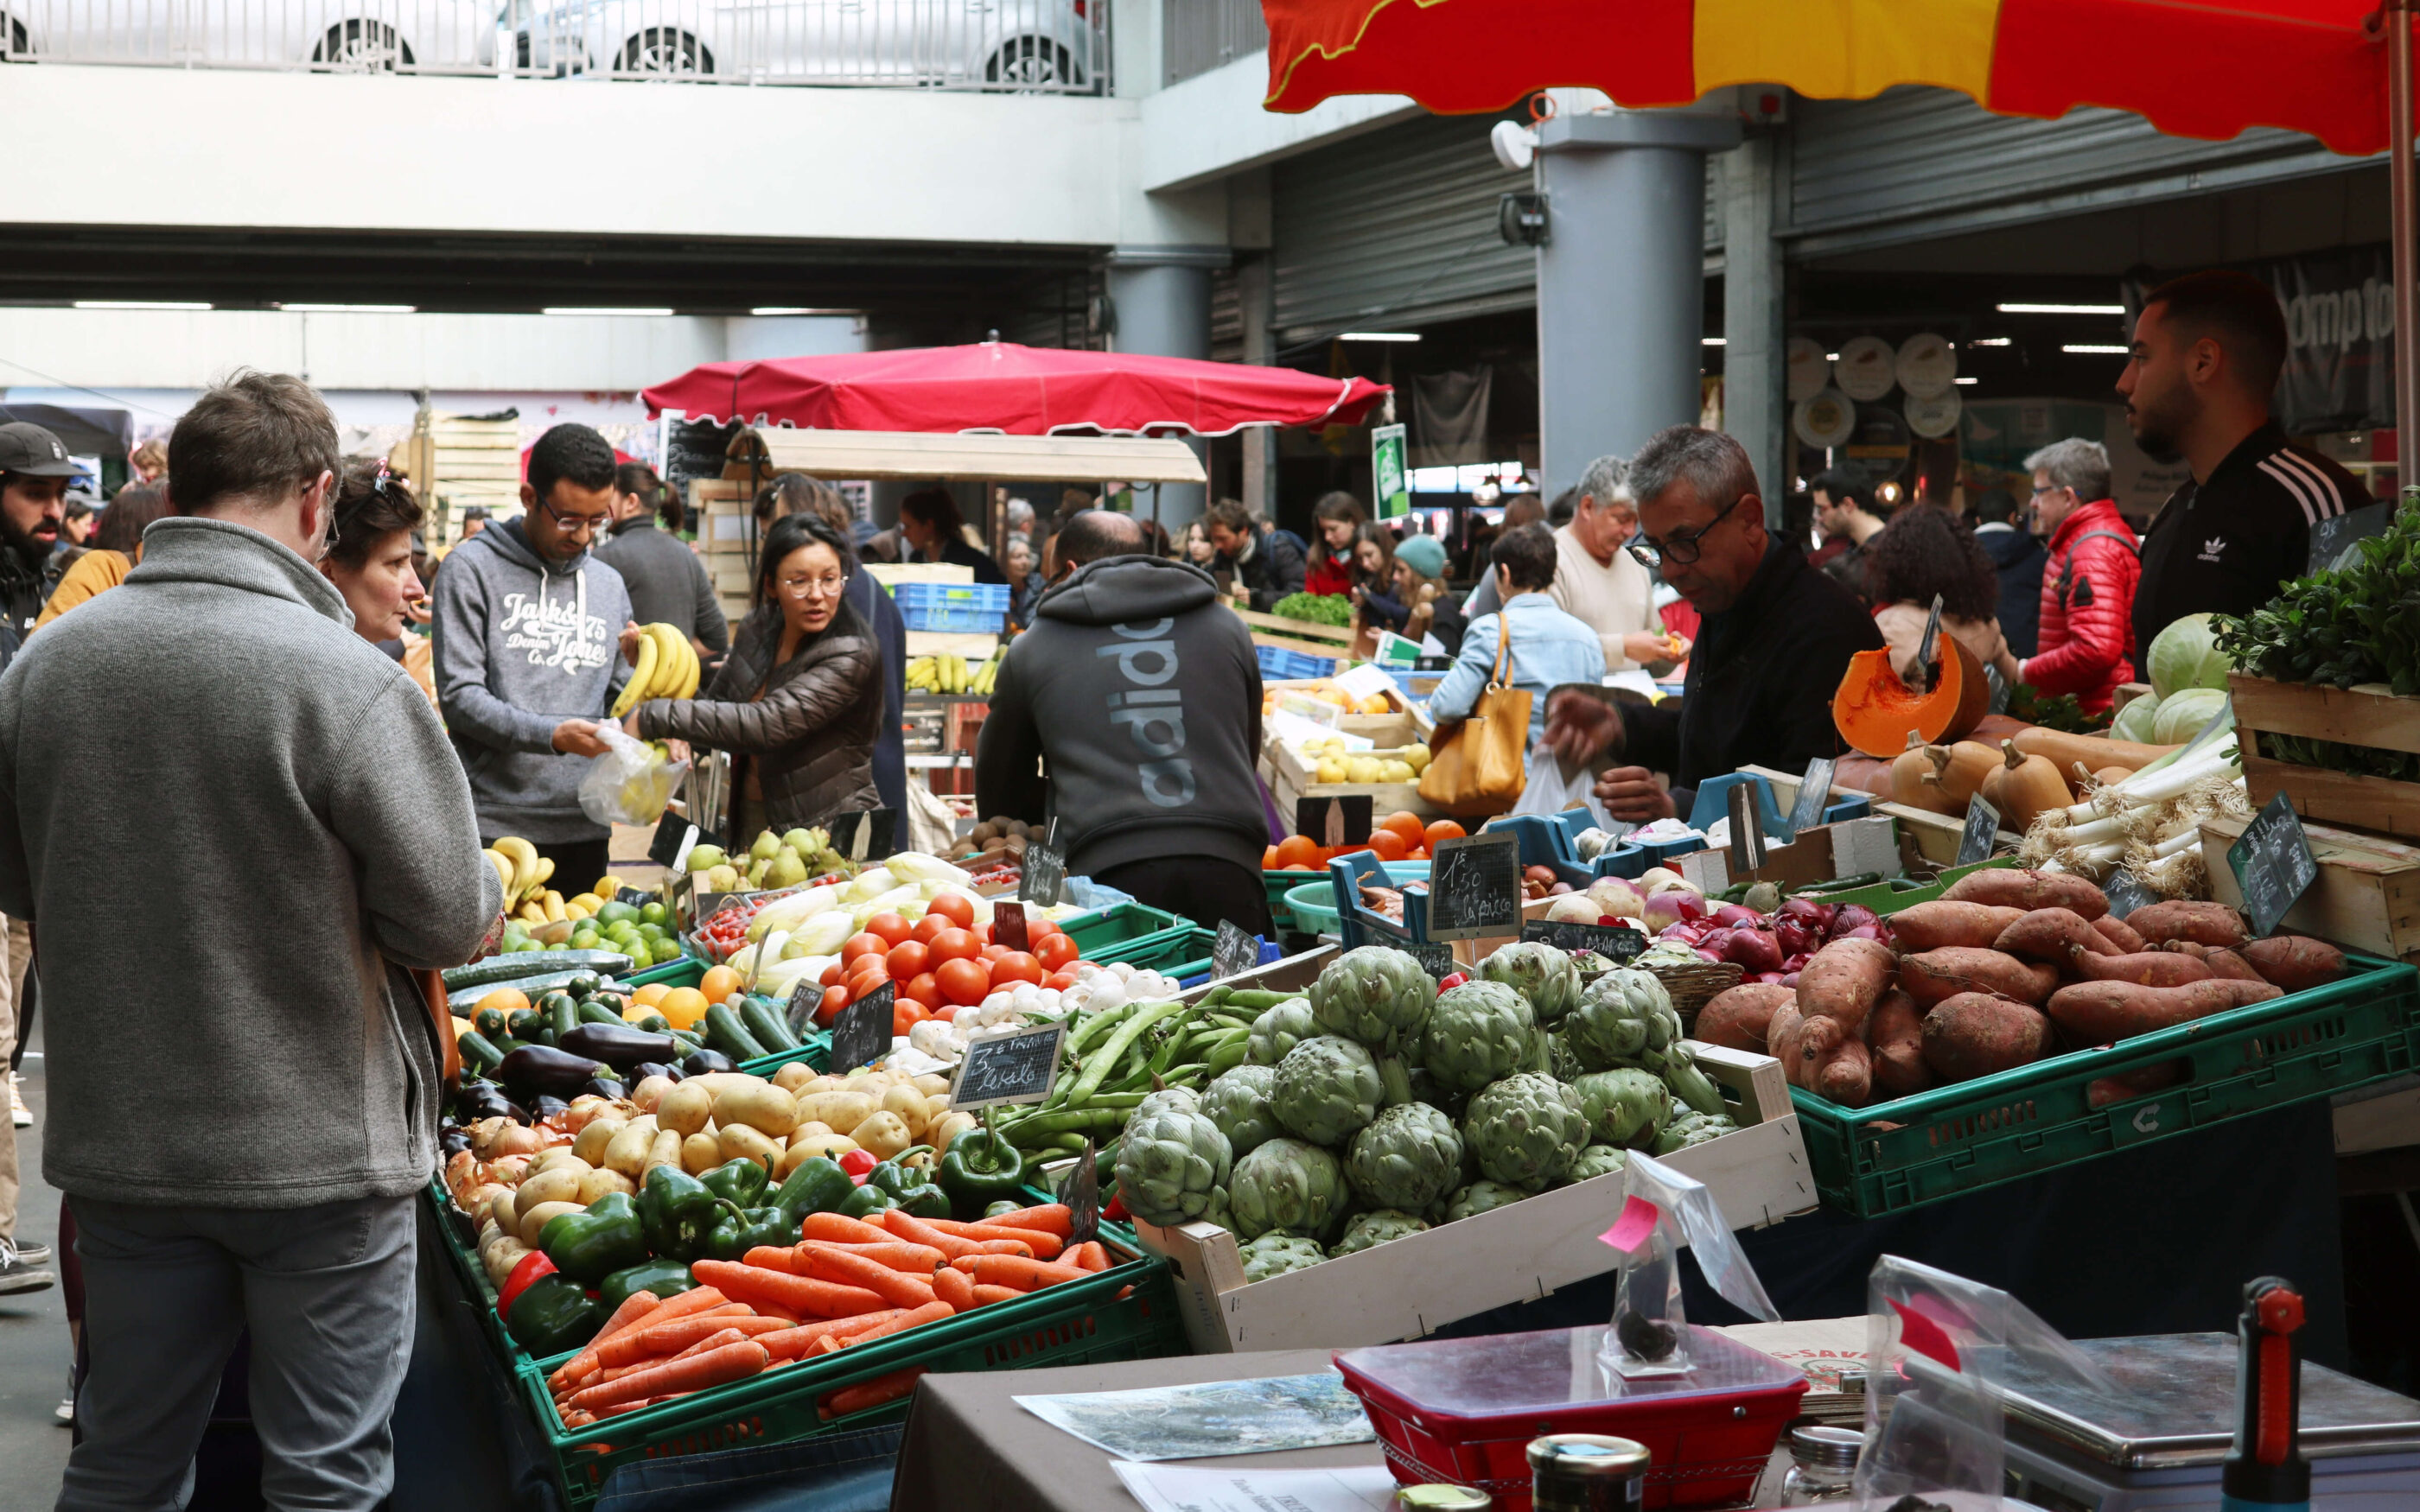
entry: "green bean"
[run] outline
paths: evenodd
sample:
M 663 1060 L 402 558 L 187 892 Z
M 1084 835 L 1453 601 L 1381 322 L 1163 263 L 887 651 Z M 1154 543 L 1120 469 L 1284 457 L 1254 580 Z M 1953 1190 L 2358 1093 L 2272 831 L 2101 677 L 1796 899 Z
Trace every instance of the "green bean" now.
M 1304 995 L 1301 992 L 1278 992 L 1256 989 L 1239 989 L 1232 992 L 1226 1000 L 1228 1004 L 1246 1009 L 1257 1013 Z
M 1121 1026 L 1104 1049 L 1082 1072 L 1066 1101 L 1069 1104 L 1080 1105 L 1088 1102 L 1113 1067 L 1124 1057 L 1129 1048 L 1150 1026 L 1183 1011 L 1185 1005 L 1171 1002 L 1143 1006 Z

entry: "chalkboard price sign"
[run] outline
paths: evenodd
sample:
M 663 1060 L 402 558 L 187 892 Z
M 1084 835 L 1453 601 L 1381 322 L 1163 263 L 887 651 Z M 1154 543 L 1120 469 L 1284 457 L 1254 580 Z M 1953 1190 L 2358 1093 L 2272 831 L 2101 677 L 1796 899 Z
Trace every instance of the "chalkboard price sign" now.
M 1834 758 L 1819 757 L 1809 762 L 1793 803 L 1788 823 L 1793 835 L 1818 826 L 1828 804 L 1830 789 L 1836 770 Z
M 1251 969 L 1259 964 L 1261 943 L 1256 935 L 1229 920 L 1221 919 L 1218 925 L 1213 953 L 1212 976 L 1214 980 L 1222 980 Z
M 643 907 L 649 903 L 660 901 L 657 895 L 646 890 L 627 887 L 617 888 L 614 901 L 635 907 Z
M 2122 920 L 2138 907 L 2159 901 L 2158 896 L 2146 887 L 2130 873 L 2120 871 L 2103 887 L 2111 916 Z
M 893 1037 L 892 1030 L 896 992 L 894 983 L 886 982 L 840 1012 L 834 1024 L 828 1068 L 837 1075 L 869 1064 L 890 1052 Z
M 2317 876 L 2318 870 L 2302 825 L 2287 795 L 2281 791 L 2261 810 L 2228 851 L 2228 861 L 2245 900 L 2244 906 L 2257 934 L 2271 935 Z
M 1618 963 L 1626 963 L 1642 953 L 1650 945 L 1647 937 L 1641 931 L 1622 926 L 1532 919 L 1522 923 L 1520 939 L 1544 943 L 1568 951 L 1591 950 Z
M 1014 1033 L 976 1039 L 968 1044 L 950 1093 L 952 1109 L 970 1109 L 1002 1104 L 1040 1102 L 1048 1096 L 1057 1074 L 1065 1024 L 1052 1023 Z
M 2309 549 L 2306 571 L 2312 573 L 2334 569 L 2341 553 L 2365 537 L 2382 533 L 2388 527 L 2393 505 L 2382 501 L 2317 520 L 2309 529 Z
M 992 927 L 993 941 L 1013 952 L 1024 952 L 1030 949 L 1030 934 L 1023 903 L 1011 901 L 996 901 Z
M 1408 942 L 1399 947 L 1414 956 L 1427 974 L 1437 980 L 1465 969 L 1453 957 L 1451 946 L 1444 942 Z
M 1428 909 L 1428 936 L 1436 939 L 1472 938 L 1517 933 L 1522 902 L 1521 868 L 1517 838 L 1511 833 L 1484 833 L 1440 841 L 1435 848 Z
M 1962 866 L 1988 859 L 1992 854 L 2000 820 L 1999 811 L 1978 793 L 1970 800 L 1955 864 Z
M 1370 836 L 1373 819 L 1373 798 L 1367 794 L 1327 797 L 1309 796 L 1297 799 L 1296 833 L 1317 840 L 1325 847 L 1332 849 L 1361 845 Z
M 825 990 L 814 975 L 802 975 L 795 984 L 784 1010 L 784 1019 L 793 1033 L 802 1036 L 811 1030 Z
M 834 815 L 825 823 L 833 851 L 854 862 L 861 863 L 886 858 L 897 851 L 896 835 L 898 811 L 888 808 L 870 810 L 854 810 Z
M 1018 901 L 1047 907 L 1055 906 L 1063 897 L 1066 873 L 1064 854 L 1047 845 L 1031 842 L 1023 859 L 1017 896 Z

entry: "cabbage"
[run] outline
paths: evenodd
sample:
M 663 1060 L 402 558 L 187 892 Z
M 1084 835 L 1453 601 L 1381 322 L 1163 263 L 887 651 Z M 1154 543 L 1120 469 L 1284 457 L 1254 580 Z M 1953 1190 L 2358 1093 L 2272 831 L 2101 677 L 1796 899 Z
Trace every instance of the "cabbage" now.
M 2154 724 L 2163 701 L 2156 696 L 2139 696 L 2125 705 L 2116 716 L 2108 731 L 2109 737 L 2115 740 L 2139 744 L 2154 744 Z
M 2205 687 L 2189 687 L 2163 700 L 2153 724 L 2152 743 L 2164 745 L 2180 744 L 2192 739 L 2213 716 L 2228 706 L 2229 700 L 2226 692 Z
M 2164 701 L 2177 690 L 2198 687 L 2225 690 L 2231 664 L 2216 647 L 2211 625 L 2212 615 L 2206 612 L 2180 617 L 2160 631 L 2151 642 L 2147 658 L 2147 671 L 2154 695 Z

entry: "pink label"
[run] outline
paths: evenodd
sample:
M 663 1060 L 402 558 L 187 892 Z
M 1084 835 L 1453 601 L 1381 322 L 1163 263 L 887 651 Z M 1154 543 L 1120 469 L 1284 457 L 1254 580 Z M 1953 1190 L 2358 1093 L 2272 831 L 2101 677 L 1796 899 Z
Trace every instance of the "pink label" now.
M 1653 1204 L 1635 1196 L 1626 1196 L 1622 1211 L 1616 1224 L 1598 1237 L 1611 1247 L 1626 1253 L 1636 1251 L 1652 1232 L 1660 1216 L 1660 1210 Z
M 1960 1354 L 1951 1334 L 1931 1316 L 1922 1298 L 1907 1304 L 1890 1298 L 1890 1304 L 1901 1321 L 1900 1342 L 1911 1351 L 1924 1355 L 1953 1371 L 1962 1369 Z

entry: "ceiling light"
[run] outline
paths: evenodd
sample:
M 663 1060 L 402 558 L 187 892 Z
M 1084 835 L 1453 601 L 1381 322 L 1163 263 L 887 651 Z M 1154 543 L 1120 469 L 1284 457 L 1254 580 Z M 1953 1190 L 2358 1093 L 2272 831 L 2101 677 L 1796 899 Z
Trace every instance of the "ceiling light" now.
M 545 307 L 542 313 L 548 316 L 634 316 L 661 317 L 674 316 L 676 311 L 668 307 Z
M 1337 340 L 1352 342 L 1388 343 L 1417 343 L 1423 339 L 1421 334 L 1417 332 L 1348 332 L 1340 334 Z
M 799 316 L 838 313 L 810 307 L 768 305 L 752 308 L 748 313 L 752 316 L 766 317 Z
M 212 304 L 206 301 L 123 301 L 93 300 L 74 301 L 74 308 L 85 310 L 191 311 L 208 312 L 213 309 Z
M 1826 352 L 1825 357 L 1827 362 L 1837 362 L 1839 357 L 1839 353 L 1836 351 L 1831 352 Z
M 416 313 L 417 306 L 406 304 L 324 302 L 283 302 L 276 307 L 289 313 L 401 314 Z
M 1997 304 L 1996 309 L 2001 314 L 2079 316 L 2122 316 L 2126 312 L 2120 304 L 2086 304 L 2012 302 Z
M 2004 337 L 1977 338 L 1967 343 L 1972 347 L 2005 347 L 2012 345 L 2012 338 Z
M 1962 376 L 1954 378 L 1954 383 L 1961 385 L 1974 385 L 1979 382 L 1978 378 L 1969 376 Z
M 1703 336 L 1701 340 L 1701 346 L 1708 347 L 1725 347 L 1726 339 L 1721 336 Z
M 2123 346 L 2102 344 L 2067 344 L 2060 348 L 2064 353 L 2085 355 L 2127 355 L 2130 349 Z

